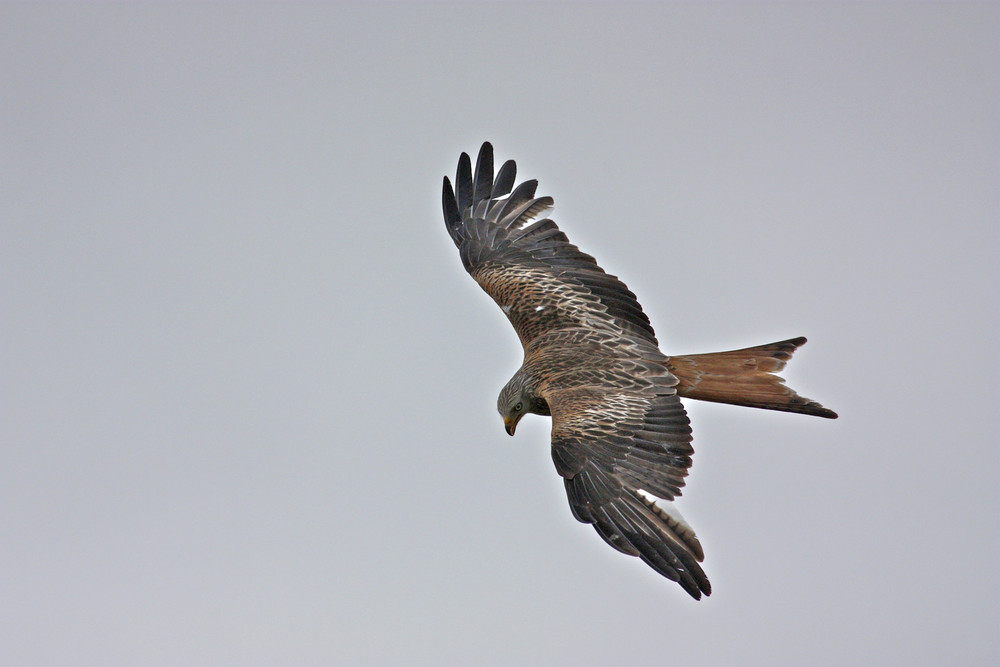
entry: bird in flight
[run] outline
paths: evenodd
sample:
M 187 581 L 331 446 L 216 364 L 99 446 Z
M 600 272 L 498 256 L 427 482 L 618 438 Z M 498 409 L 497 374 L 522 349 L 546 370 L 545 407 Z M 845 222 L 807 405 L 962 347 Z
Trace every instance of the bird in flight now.
M 553 204 L 552 197 L 536 197 L 537 180 L 525 181 L 515 187 L 516 165 L 509 159 L 494 175 L 493 146 L 484 142 L 473 171 L 469 154 L 460 155 L 454 189 L 446 176 L 443 187 L 443 211 L 447 229 L 469 274 L 496 302 L 510 320 L 524 348 L 524 362 L 499 394 L 497 406 L 508 434 L 513 436 L 518 423 L 528 412 L 552 417 L 551 452 L 558 474 L 563 478 L 572 514 L 581 522 L 592 524 L 600 536 L 618 551 L 637 557 L 665 577 L 680 584 L 695 600 L 711 593 L 711 585 L 701 566 L 705 554 L 695 532 L 674 506 L 692 461 L 691 427 L 680 397 L 835 418 L 836 413 L 792 391 L 777 374 L 806 339 L 801 337 L 760 346 L 718 353 L 672 356 L 662 354 L 649 319 L 628 287 L 575 246 L 545 213 Z

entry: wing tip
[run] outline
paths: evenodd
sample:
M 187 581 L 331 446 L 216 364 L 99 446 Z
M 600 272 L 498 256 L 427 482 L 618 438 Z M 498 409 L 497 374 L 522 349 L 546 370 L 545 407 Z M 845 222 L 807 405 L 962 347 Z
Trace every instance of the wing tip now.
M 493 146 L 487 141 L 482 144 L 476 161 L 473 192 L 473 207 L 475 208 L 479 206 L 481 202 L 489 199 L 493 188 L 493 178 L 494 174 L 493 163 Z
M 450 235 L 455 239 L 455 232 L 461 221 L 461 217 L 458 206 L 455 194 L 448 176 L 444 176 L 442 190 L 442 205 L 445 222 Z
M 472 205 L 474 183 L 473 181 L 471 159 L 468 153 L 462 152 L 460 155 L 456 175 L 455 183 L 457 202 L 460 215 Z

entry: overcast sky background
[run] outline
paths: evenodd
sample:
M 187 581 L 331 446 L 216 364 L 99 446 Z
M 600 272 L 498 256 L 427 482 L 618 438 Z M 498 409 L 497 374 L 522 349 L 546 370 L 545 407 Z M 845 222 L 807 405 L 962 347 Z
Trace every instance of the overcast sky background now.
M 753 3 L 634 5 L 54 5 L 4 3 L 0 9 L 0 440 L 0 663 L 28 665 L 513 664 L 997 664 L 1000 615 L 1000 525 L 998 393 L 1000 114 L 997 4 Z M 574 241 L 637 292 L 668 354 L 716 351 L 803 335 L 811 338 L 785 373 L 793 387 L 841 413 L 838 421 L 689 402 L 697 455 L 680 507 L 701 537 L 714 594 L 698 603 L 637 560 L 617 554 L 572 516 L 549 455 L 547 418 L 529 417 L 511 440 L 495 411 L 496 394 L 520 363 L 521 349 L 503 314 L 465 273 L 440 219 L 440 178 L 485 139 L 557 201 L 553 217 Z

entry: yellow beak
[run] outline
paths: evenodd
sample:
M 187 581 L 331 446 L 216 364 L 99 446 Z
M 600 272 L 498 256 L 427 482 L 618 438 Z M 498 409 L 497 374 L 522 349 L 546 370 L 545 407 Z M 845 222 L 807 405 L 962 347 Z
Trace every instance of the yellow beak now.
M 516 426 L 520 418 L 521 417 L 512 418 L 508 417 L 504 417 L 504 421 L 505 429 L 509 436 L 513 436 L 515 432 Z

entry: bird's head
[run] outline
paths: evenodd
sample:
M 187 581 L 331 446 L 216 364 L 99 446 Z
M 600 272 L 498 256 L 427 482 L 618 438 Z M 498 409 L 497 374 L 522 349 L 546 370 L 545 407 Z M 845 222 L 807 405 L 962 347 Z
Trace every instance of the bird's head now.
M 517 424 L 526 412 L 524 399 L 521 397 L 515 397 L 513 401 L 498 404 L 498 408 L 503 418 L 505 429 L 508 434 L 512 436 L 514 435 Z
M 513 437 L 517 424 L 526 413 L 531 412 L 545 415 L 549 414 L 546 402 L 535 395 L 524 375 L 519 371 L 501 391 L 497 403 L 498 411 L 503 418 L 506 432 Z

